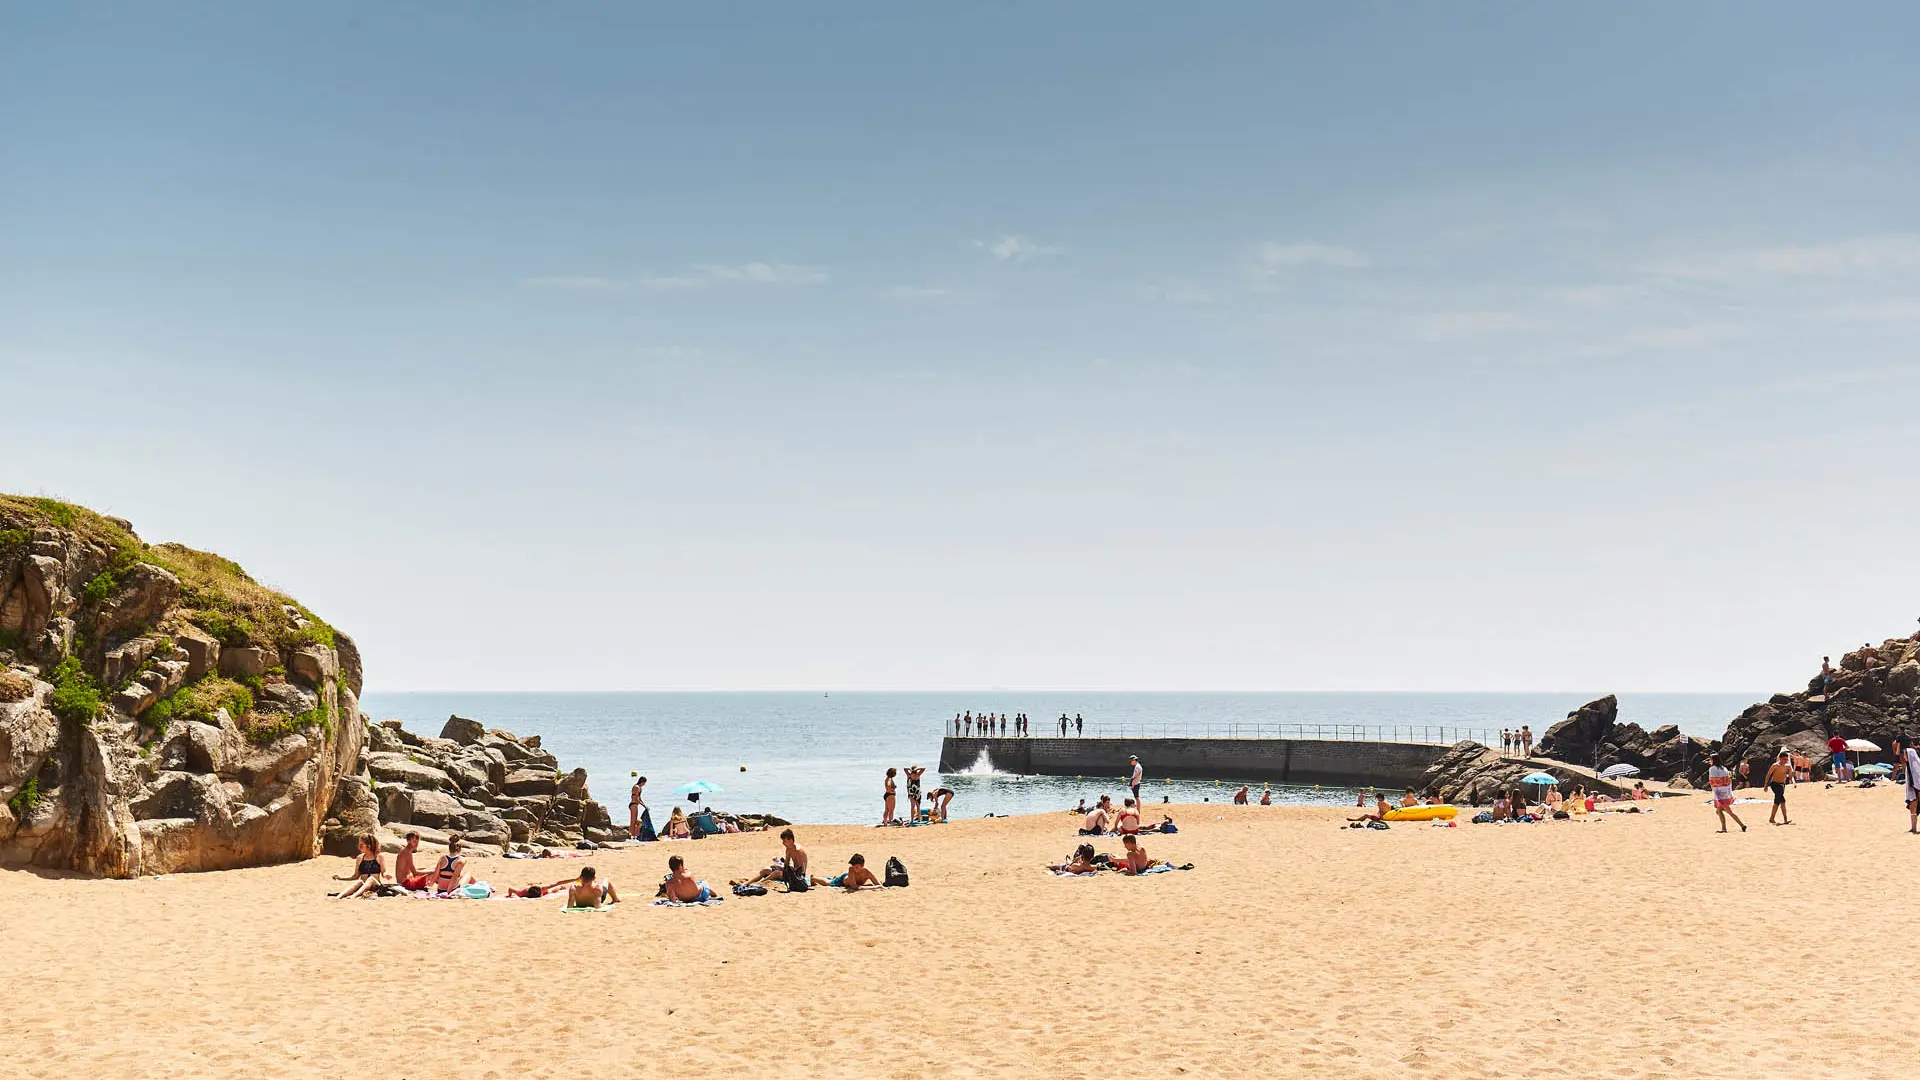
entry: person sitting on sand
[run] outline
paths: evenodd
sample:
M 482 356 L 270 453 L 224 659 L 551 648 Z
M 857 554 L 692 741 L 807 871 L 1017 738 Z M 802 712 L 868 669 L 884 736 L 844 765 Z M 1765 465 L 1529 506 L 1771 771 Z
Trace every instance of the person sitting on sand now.
M 1124 800 L 1123 807 L 1117 816 L 1115 823 L 1116 831 L 1125 834 L 1136 834 L 1140 832 L 1140 816 L 1134 800 L 1130 798 Z
M 581 867 L 580 874 L 569 882 L 556 883 L 555 887 L 567 885 L 567 906 L 574 908 L 593 908 L 612 905 L 620 901 L 611 882 L 601 883 L 596 881 L 596 870 L 590 866 Z
M 395 880 L 401 887 L 410 891 L 418 891 L 426 889 L 429 881 L 429 874 L 419 869 L 416 863 L 416 857 L 421 843 L 418 831 L 409 831 L 405 836 L 405 844 L 396 856 L 395 867 Z
M 702 881 L 697 881 L 687 872 L 683 857 L 675 855 L 668 859 L 668 873 L 660 888 L 659 895 L 669 900 L 684 903 L 701 903 L 713 898 L 712 890 Z
M 370 834 L 360 837 L 358 843 L 359 853 L 352 873 L 344 876 L 333 876 L 332 880 L 354 882 L 351 886 L 336 895 L 340 899 L 373 896 L 375 887 L 384 882 L 384 865 L 377 838 Z
M 1377 821 L 1385 822 L 1387 815 L 1392 808 L 1382 793 L 1375 793 L 1376 807 L 1374 813 L 1346 819 L 1349 823 L 1359 823 Z
M 1096 873 L 1101 867 L 1095 863 L 1095 849 L 1091 843 L 1081 843 L 1065 863 L 1050 865 L 1049 869 L 1058 872 L 1080 875 Z
M 1400 802 L 1401 808 L 1411 808 L 1419 805 L 1419 800 L 1414 789 L 1409 787 L 1405 789 L 1403 796 Z
M 850 856 L 847 871 L 829 878 L 813 877 L 812 885 L 842 889 L 848 892 L 854 892 L 866 887 L 880 888 L 884 886 L 866 866 L 863 855 L 856 853 Z
M 1636 801 L 1642 801 L 1649 799 L 1649 794 L 1645 786 L 1644 782 L 1637 782 L 1633 786 L 1631 793 L 1632 799 Z
M 1136 837 L 1128 834 L 1121 839 L 1125 850 L 1125 862 L 1116 865 L 1116 869 L 1125 874 L 1137 875 L 1145 871 L 1152 864 L 1144 848 L 1140 846 Z
M 463 838 L 458 835 L 449 837 L 447 851 L 441 857 L 431 876 L 427 887 L 430 891 L 441 894 L 450 894 L 473 880 L 466 875 L 466 865 L 463 854 Z
M 1110 802 L 1106 796 L 1102 796 L 1096 806 L 1084 817 L 1080 835 L 1105 835 L 1111 822 L 1109 814 Z
M 1084 816 L 1088 811 L 1085 798 L 1083 796 L 1079 801 L 1078 806 L 1069 812 L 1077 815 Z
M 784 848 L 784 854 L 752 878 L 732 881 L 732 885 L 755 884 L 776 880 L 784 882 L 790 891 L 804 891 L 812 884 L 808 872 L 809 859 L 807 852 L 798 846 L 792 828 L 782 830 L 779 836 Z
M 671 814 L 666 824 L 665 836 L 669 839 L 687 839 L 691 837 L 691 830 L 689 820 L 681 807 L 676 805 Z

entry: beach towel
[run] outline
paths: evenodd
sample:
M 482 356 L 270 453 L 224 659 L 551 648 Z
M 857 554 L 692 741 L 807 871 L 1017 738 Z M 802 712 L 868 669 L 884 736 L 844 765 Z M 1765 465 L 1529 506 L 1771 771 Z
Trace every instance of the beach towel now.
M 652 901 L 652 906 L 665 906 L 669 907 L 682 906 L 715 906 L 724 902 L 724 897 L 712 895 L 705 900 L 693 901 L 681 901 L 665 898 L 659 898 Z
M 1098 875 L 1098 871 L 1091 871 L 1084 873 L 1075 873 L 1068 871 L 1048 868 L 1048 872 L 1055 876 L 1074 878 L 1090 878 Z
M 603 904 L 603 905 L 592 907 L 575 907 L 571 906 L 563 908 L 563 912 L 574 913 L 606 912 L 614 909 L 618 904 Z
M 1167 863 L 1158 863 L 1150 866 L 1144 870 L 1133 876 L 1142 876 L 1175 871 L 1176 870 L 1191 869 L 1191 864 L 1177 867 Z

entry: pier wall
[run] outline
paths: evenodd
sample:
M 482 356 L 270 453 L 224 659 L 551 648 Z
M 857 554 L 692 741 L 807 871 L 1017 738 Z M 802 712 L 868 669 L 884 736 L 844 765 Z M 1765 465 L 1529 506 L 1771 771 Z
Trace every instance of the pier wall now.
M 1308 784 L 1404 787 L 1416 784 L 1426 769 L 1448 750 L 1445 746 L 1414 743 L 1331 740 L 1166 738 L 988 738 L 945 736 L 938 768 L 944 772 L 961 771 L 974 764 L 984 748 L 999 771 L 1024 774 L 1121 777 L 1127 772 L 1129 755 L 1138 755 L 1149 778 L 1233 779 Z

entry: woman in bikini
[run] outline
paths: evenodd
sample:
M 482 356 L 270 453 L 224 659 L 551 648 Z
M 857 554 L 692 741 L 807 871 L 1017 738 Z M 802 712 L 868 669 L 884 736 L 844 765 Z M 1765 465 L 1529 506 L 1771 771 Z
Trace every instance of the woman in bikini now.
M 354 882 L 351 886 L 336 896 L 341 899 L 372 896 L 374 888 L 384 882 L 384 866 L 377 839 L 371 835 L 359 837 L 359 853 L 352 875 L 334 876 L 332 880 Z
M 428 888 L 434 892 L 444 894 L 452 893 L 465 884 L 465 862 L 461 851 L 463 843 L 461 836 L 449 837 L 447 852 L 442 855 L 431 876 Z
M 890 824 L 893 818 L 896 804 L 896 783 L 895 778 L 897 769 L 889 767 L 886 772 L 884 795 L 884 804 L 882 825 Z

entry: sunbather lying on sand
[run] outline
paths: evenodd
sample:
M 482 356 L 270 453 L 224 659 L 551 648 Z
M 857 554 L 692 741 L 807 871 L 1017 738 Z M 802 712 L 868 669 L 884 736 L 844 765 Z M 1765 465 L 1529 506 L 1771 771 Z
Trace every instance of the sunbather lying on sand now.
M 856 853 L 851 856 L 847 870 L 843 873 L 829 878 L 814 877 L 810 880 L 814 885 L 832 888 L 839 888 L 852 893 L 864 887 L 883 888 L 882 882 L 866 867 L 863 855 Z
M 509 889 L 507 895 L 512 898 L 539 898 L 555 895 L 560 888 L 571 885 L 580 879 L 576 877 L 572 877 L 553 883 L 544 885 L 536 883 L 531 883 L 521 889 Z

